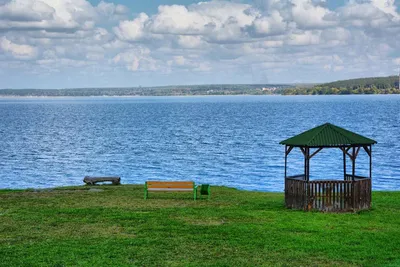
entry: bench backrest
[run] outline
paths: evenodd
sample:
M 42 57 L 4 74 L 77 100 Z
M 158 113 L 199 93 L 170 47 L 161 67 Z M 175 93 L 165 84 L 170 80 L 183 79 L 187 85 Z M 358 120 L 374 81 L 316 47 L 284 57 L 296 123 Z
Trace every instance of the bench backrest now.
M 190 181 L 189 182 L 183 181 L 148 181 L 146 182 L 147 188 L 168 188 L 175 189 L 173 188 L 186 189 L 193 189 L 194 187 L 194 182 Z

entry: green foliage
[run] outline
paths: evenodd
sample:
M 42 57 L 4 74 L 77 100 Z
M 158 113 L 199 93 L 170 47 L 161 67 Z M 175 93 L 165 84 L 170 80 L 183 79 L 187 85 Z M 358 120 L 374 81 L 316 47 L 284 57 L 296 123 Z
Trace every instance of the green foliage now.
M 337 95 L 360 94 L 400 94 L 399 84 L 398 83 L 398 76 L 388 76 L 390 77 L 385 77 L 365 78 L 346 80 L 323 84 L 312 87 L 304 88 L 289 88 L 280 90 L 280 93 L 286 95 Z
M 89 191 L 87 186 L 62 188 L 52 190 L 0 191 L 0 266 L 261 266 L 398 266 L 400 257 L 400 192 L 373 192 L 373 210 L 357 213 L 345 213 L 331 214 L 288 210 L 284 208 L 283 193 L 250 192 L 221 187 L 212 187 L 212 198 L 193 201 L 191 193 L 157 193 L 157 197 L 143 200 L 143 186 L 124 185 L 120 186 L 96 186 L 101 192 Z

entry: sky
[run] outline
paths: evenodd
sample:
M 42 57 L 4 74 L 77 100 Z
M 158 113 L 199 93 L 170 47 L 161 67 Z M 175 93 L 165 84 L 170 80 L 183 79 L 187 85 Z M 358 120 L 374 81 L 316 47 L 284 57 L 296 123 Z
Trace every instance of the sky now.
M 127 87 L 196 84 L 315 83 L 362 77 L 395 75 L 400 71 L 400 24 L 399 1 L 391 0 L 239 0 L 233 1 L 213 0 L 207 1 L 177 0 L 0 0 L 0 88 L 71 88 L 94 87 Z

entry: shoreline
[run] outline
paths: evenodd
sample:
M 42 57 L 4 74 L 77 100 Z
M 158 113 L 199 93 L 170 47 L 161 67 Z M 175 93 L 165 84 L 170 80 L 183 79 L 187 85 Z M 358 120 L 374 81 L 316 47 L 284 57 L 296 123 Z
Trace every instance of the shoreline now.
M 95 185 L 91 186 L 83 184 L 77 185 L 68 185 L 52 187 L 39 187 L 33 188 L 35 187 L 19 188 L 0 188 L 0 193 L 11 192 L 50 192 L 60 190 L 71 189 L 86 189 L 108 187 L 110 186 L 114 188 L 120 187 L 133 186 L 137 186 L 144 187 L 144 183 L 132 184 L 128 184 L 113 185 L 107 184 L 103 184 Z M 229 186 L 221 185 L 212 185 L 211 183 L 211 187 L 223 188 L 228 189 L 236 190 L 242 192 L 248 192 L 274 194 L 284 194 L 284 191 L 272 191 L 252 190 L 233 187 Z M 395 190 L 372 190 L 372 192 L 381 193 L 391 193 L 400 192 L 400 188 Z
M 323 95 L 301 94 L 294 95 L 274 94 L 257 95 L 255 94 L 233 94 L 219 95 L 214 95 L 151 95 L 147 96 L 135 95 L 108 95 L 98 96 L 94 95 L 90 96 L 19 96 L 11 95 L 13 96 L 4 95 L 0 95 L 0 99 L 53 99 L 51 98 L 58 99 L 62 99 L 85 98 L 151 98 L 172 97 L 181 98 L 192 97 L 251 97 L 280 97 L 278 96 L 287 97 L 296 97 L 305 96 L 316 97 L 339 96 L 396 96 L 394 95 L 400 96 L 400 94 L 331 94 Z

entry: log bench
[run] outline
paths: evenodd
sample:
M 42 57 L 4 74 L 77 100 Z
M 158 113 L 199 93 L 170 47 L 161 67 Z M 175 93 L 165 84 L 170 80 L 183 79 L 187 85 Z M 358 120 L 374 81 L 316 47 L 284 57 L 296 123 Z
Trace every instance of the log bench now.
M 144 199 L 148 199 L 148 194 L 150 191 L 153 192 L 193 192 L 193 197 L 195 201 L 197 197 L 197 187 L 193 181 L 146 181 L 145 186 Z
M 111 182 L 113 186 L 114 185 L 119 185 L 120 183 L 121 178 L 119 177 L 95 177 L 85 176 L 83 180 L 87 185 L 94 185 L 99 182 Z

